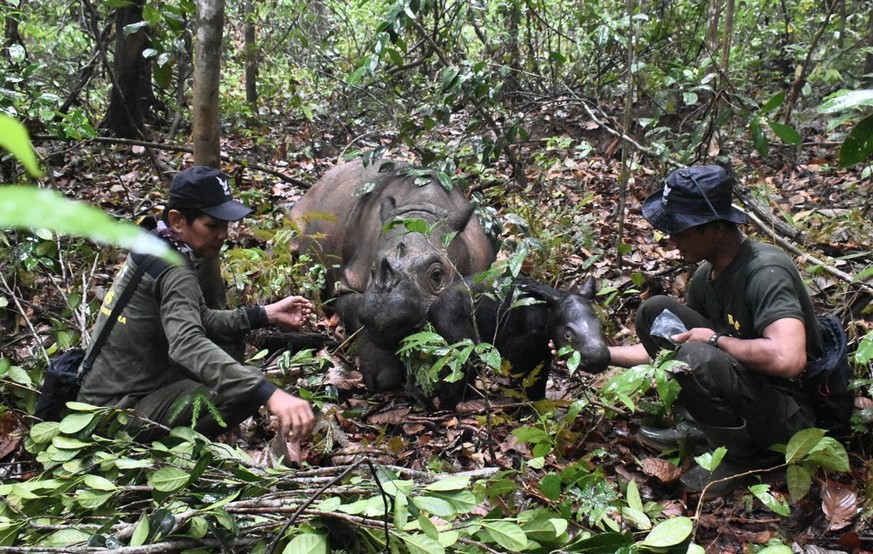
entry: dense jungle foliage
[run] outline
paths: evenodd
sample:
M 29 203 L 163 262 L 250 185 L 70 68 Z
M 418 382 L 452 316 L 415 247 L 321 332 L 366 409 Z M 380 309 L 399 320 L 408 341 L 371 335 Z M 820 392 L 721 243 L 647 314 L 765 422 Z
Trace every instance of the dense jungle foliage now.
M 232 2 L 176 0 L 2 0 L 0 10 L 5 26 L 0 63 L 0 349 L 0 552 L 527 552 L 873 552 L 870 518 L 873 509 L 873 347 L 871 185 L 873 163 L 873 13 L 865 0 L 710 1 L 412 0 L 277 0 Z M 39 422 L 32 415 L 49 357 L 84 341 L 126 249 L 158 251 L 133 225 L 161 212 L 171 172 L 191 164 L 193 47 L 198 12 L 208 5 L 225 11 L 219 103 L 224 167 L 255 216 L 237 226 L 224 257 L 231 306 L 265 301 L 296 290 L 318 302 L 323 275 L 287 253 L 295 230 L 285 217 L 290 205 L 329 167 L 346 158 L 390 156 L 430 167 L 440 179 L 462 187 L 478 205 L 481 220 L 501 245 L 502 270 L 570 288 L 593 276 L 599 281 L 599 308 L 610 342 L 633 342 L 633 313 L 643 297 L 662 292 L 682 296 L 689 269 L 640 216 L 640 203 L 674 167 L 703 163 L 730 164 L 740 178 L 738 202 L 754 219 L 745 232 L 791 251 L 821 311 L 839 315 L 848 333 L 858 399 L 850 438 L 806 429 L 784 446 L 785 463 L 756 475 L 756 485 L 712 500 L 682 494 L 676 482 L 681 469 L 718 464 L 716 457 L 646 451 L 632 436 L 640 423 L 670 423 L 673 389 L 660 358 L 651 365 L 592 377 L 569 362 L 552 375 L 548 400 L 532 404 L 507 395 L 499 361 L 481 357 L 480 397 L 451 411 L 428 411 L 410 395 L 367 395 L 345 344 L 329 351 L 272 352 L 253 336 L 250 360 L 283 387 L 311 401 L 322 415 L 314 437 L 304 445 L 277 439 L 265 419 L 253 420 L 214 443 L 182 426 L 164 440 L 145 445 L 129 440 L 124 412 L 77 403 L 61 422 Z M 459 364 L 476 346 L 449 346 L 422 332 L 409 345 Z M 311 322 L 308 331 L 326 335 L 341 331 L 326 315 Z

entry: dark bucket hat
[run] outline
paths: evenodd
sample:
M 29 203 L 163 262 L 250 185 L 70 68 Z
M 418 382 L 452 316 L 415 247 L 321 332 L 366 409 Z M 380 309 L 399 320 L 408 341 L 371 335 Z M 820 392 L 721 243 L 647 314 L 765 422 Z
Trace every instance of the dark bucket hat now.
M 668 234 L 677 234 L 689 228 L 717 220 L 722 220 L 737 224 L 744 224 L 747 220 L 746 214 L 732 205 L 732 188 L 734 180 L 724 168 L 716 165 L 683 168 L 673 171 L 666 178 L 663 188 L 646 199 L 643 204 L 642 212 L 647 221 L 656 228 Z
M 217 219 L 224 221 L 236 221 L 252 213 L 251 209 L 233 199 L 229 184 L 230 179 L 228 175 L 217 169 L 205 166 L 193 166 L 176 174 L 172 180 L 170 188 L 170 201 L 173 207 L 182 208 L 196 208 Z

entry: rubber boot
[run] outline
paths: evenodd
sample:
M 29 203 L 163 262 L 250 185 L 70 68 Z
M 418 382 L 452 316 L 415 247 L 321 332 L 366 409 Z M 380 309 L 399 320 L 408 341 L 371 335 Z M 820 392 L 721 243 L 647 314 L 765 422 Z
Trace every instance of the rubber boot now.
M 712 483 L 707 490 L 707 497 L 722 496 L 731 492 L 737 487 L 749 482 L 751 475 L 742 474 L 761 467 L 762 460 L 751 448 L 751 437 L 743 420 L 742 425 L 734 427 L 720 427 L 697 423 L 713 449 L 723 446 L 727 449 L 727 453 L 715 470 L 711 472 L 698 465 L 690 469 L 683 474 L 680 481 L 684 489 L 689 492 L 699 492 Z
M 683 420 L 673 427 L 667 428 L 661 428 L 646 426 L 641 426 L 636 435 L 640 443 L 653 449 L 660 451 L 685 449 L 690 452 L 702 453 L 703 450 L 697 451 L 697 446 L 708 444 L 703 432 L 693 420 Z

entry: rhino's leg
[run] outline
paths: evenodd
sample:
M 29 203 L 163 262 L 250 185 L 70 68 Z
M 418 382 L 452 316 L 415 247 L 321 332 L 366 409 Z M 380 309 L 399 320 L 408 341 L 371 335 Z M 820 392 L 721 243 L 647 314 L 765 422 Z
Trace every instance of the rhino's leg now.
M 365 384 L 368 390 L 372 392 L 379 392 L 398 389 L 404 384 L 406 371 L 402 363 L 392 350 L 383 349 L 375 345 L 364 329 L 357 342 L 357 352 L 359 369 L 363 375 Z

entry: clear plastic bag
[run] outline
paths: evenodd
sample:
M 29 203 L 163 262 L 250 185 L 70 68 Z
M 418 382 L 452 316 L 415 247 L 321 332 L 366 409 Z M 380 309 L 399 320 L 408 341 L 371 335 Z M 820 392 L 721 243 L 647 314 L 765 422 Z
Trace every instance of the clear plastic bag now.
M 655 319 L 650 330 L 650 335 L 661 337 L 667 340 L 672 344 L 676 344 L 671 337 L 675 335 L 686 332 L 687 329 L 679 317 L 668 309 L 664 309 Z

